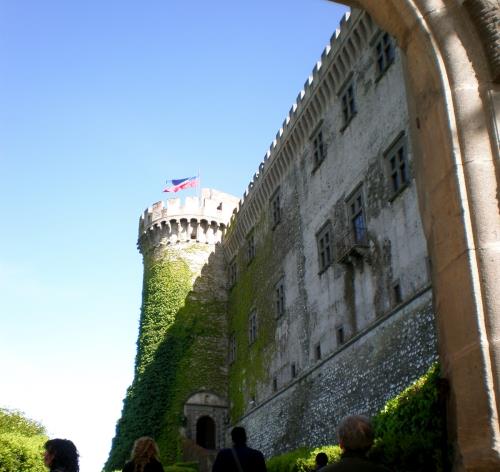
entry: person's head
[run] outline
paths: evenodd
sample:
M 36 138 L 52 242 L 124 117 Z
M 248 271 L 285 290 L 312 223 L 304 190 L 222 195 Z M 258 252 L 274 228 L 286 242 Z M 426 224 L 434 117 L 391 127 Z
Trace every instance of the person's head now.
M 358 415 L 346 417 L 341 421 L 337 429 L 337 433 L 340 447 L 346 451 L 367 451 L 372 446 L 374 439 L 374 433 L 368 417 Z
M 45 465 L 51 470 L 59 468 L 64 470 L 66 472 L 79 472 L 79 454 L 73 442 L 69 440 L 56 438 L 47 441 L 44 446 L 45 450 L 44 461 Z
M 231 434 L 232 440 L 235 446 L 242 446 L 246 445 L 247 438 L 245 429 L 242 427 L 234 427 L 231 432 Z
M 322 452 L 321 452 L 317 454 L 315 458 L 315 461 L 317 468 L 326 466 L 328 463 L 328 457 L 326 453 Z
M 135 463 L 144 465 L 148 463 L 153 458 L 159 461 L 159 449 L 155 441 L 150 437 L 145 436 L 137 439 L 134 443 L 131 454 L 131 460 Z

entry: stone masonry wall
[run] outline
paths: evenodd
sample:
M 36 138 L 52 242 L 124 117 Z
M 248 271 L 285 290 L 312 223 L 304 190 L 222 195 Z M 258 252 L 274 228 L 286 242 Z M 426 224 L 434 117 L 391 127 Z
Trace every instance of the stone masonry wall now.
M 378 411 L 388 399 L 396 395 L 427 370 L 429 365 L 437 359 L 436 339 L 431 302 L 431 293 L 429 289 L 421 297 L 402 308 L 398 312 L 380 320 L 379 324 L 367 333 L 362 333 L 317 366 L 303 373 L 294 382 L 261 404 L 239 421 L 247 430 L 250 445 L 259 449 L 268 457 L 302 446 L 315 446 L 336 443 L 335 429 L 341 418 L 349 414 L 364 414 L 371 415 Z

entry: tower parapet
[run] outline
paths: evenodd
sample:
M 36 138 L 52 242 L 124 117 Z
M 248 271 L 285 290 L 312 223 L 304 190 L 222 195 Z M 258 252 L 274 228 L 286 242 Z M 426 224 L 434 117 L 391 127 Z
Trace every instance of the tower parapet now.
M 239 199 L 231 195 L 211 189 L 202 189 L 200 197 L 188 197 L 182 202 L 180 198 L 172 198 L 164 202 L 160 200 L 144 211 L 140 218 L 139 227 L 138 247 L 141 253 L 150 248 L 160 245 L 195 242 L 210 244 L 215 244 L 221 241 L 230 218 L 238 204 Z

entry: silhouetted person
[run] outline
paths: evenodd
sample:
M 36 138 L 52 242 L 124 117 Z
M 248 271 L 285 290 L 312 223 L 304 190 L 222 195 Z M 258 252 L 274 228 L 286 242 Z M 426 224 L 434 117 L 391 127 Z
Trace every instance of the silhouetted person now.
M 236 427 L 231 430 L 231 435 L 233 443 L 233 448 L 228 448 L 220 450 L 213 465 L 212 472 L 267 472 L 267 470 L 263 454 L 260 451 L 247 447 L 246 443 L 247 439 L 244 427 Z
M 376 464 L 367 459 L 366 454 L 372 446 L 374 439 L 374 433 L 369 419 L 363 416 L 348 416 L 341 421 L 337 430 L 339 445 L 343 451 L 339 462 L 328 465 L 321 472 L 390 472 L 386 467 Z
M 319 471 L 323 469 L 328 463 L 328 457 L 326 453 L 322 452 L 321 452 L 317 454 L 315 458 L 315 462 L 316 466 L 315 467 L 315 471 Z
M 47 441 L 44 446 L 45 450 L 44 458 L 44 462 L 51 472 L 79 472 L 79 454 L 73 442 L 69 440 L 56 438 Z
M 131 460 L 125 464 L 122 472 L 165 472 L 159 458 L 159 449 L 155 441 L 150 437 L 145 436 L 137 439 L 134 443 L 131 455 Z

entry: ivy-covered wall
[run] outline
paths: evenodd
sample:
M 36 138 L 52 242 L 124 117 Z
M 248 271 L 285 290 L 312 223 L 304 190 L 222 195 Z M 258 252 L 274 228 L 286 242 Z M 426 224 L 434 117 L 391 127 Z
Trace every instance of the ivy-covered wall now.
M 224 266 L 221 254 L 213 246 L 193 242 L 174 246 L 160 246 L 144 251 L 144 274 L 143 295 L 134 379 L 126 394 L 121 417 L 117 424 L 116 434 L 105 470 L 110 471 L 121 468 L 129 456 L 134 440 L 143 435 L 149 435 L 156 439 L 160 447 L 162 459 L 165 464 L 172 463 L 180 458 L 181 448 L 180 431 L 183 425 L 183 406 L 188 397 L 198 391 L 210 391 L 226 398 L 227 374 L 225 364 L 227 351 L 225 314 L 226 310 Z

